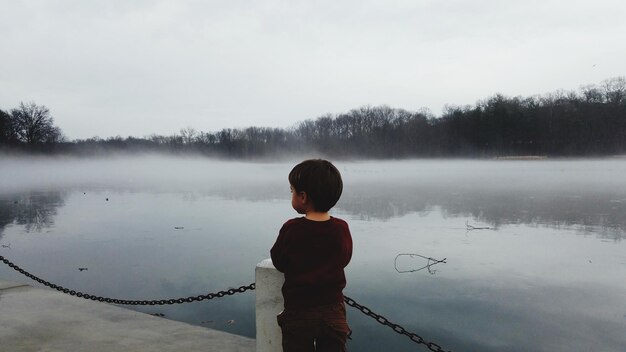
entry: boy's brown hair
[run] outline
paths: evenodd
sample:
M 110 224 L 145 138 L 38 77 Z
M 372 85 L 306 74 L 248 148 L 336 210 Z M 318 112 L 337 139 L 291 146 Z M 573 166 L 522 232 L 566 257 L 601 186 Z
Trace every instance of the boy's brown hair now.
M 291 185 L 298 192 L 305 192 L 313 204 L 314 210 L 322 212 L 326 212 L 332 208 L 338 201 L 342 193 L 343 185 L 341 175 L 337 168 L 333 164 L 326 160 L 320 159 L 310 159 L 302 162 L 295 166 L 289 174 L 288 178 Z

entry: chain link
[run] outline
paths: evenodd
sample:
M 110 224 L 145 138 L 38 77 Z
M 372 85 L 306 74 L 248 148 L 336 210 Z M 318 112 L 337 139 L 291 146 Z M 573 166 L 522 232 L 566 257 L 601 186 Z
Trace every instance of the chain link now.
M 344 296 L 344 300 L 346 304 L 357 309 L 366 315 L 374 319 L 379 323 L 386 326 L 390 327 L 394 331 L 399 334 L 406 336 L 414 342 L 418 344 L 422 344 L 426 346 L 430 351 L 437 352 L 449 352 L 442 349 L 442 347 L 437 344 L 433 342 L 429 342 L 425 340 L 420 336 L 418 334 L 407 331 L 405 328 L 397 324 L 391 322 L 385 317 L 375 313 L 367 307 L 359 304 L 350 297 Z
M 255 290 L 256 286 L 254 283 L 236 288 L 231 288 L 225 291 L 220 291 L 203 295 L 185 297 L 185 298 L 153 300 L 127 300 L 103 297 L 88 294 L 66 288 L 62 286 L 51 283 L 32 274 L 21 268 L 2 256 L 0 256 L 0 260 L 11 268 L 31 279 L 39 283 L 56 290 L 70 295 L 85 299 L 102 302 L 124 305 L 167 305 L 180 304 L 213 299 L 245 292 L 249 290 Z M 416 343 L 425 345 L 430 350 L 434 352 L 450 352 L 444 350 L 437 344 L 433 342 L 428 342 L 417 334 L 408 331 L 400 325 L 390 322 L 387 318 L 375 313 L 367 307 L 360 304 L 345 295 L 344 300 L 346 304 L 357 309 L 366 315 L 374 319 L 379 323 L 389 327 L 397 333 L 406 336 Z
M 41 284 L 61 292 L 77 297 L 95 301 L 124 305 L 152 305 L 169 305 L 187 303 L 198 301 L 209 300 L 239 293 L 245 292 L 249 290 L 254 290 L 256 287 L 255 283 L 246 286 L 242 286 L 236 289 L 232 288 L 225 291 L 220 291 L 213 293 L 209 293 L 205 295 L 192 296 L 183 298 L 154 300 L 128 300 L 96 296 L 69 289 L 46 281 L 32 274 L 21 268 L 2 256 L 0 256 L 0 261 L 7 265 L 18 272 Z

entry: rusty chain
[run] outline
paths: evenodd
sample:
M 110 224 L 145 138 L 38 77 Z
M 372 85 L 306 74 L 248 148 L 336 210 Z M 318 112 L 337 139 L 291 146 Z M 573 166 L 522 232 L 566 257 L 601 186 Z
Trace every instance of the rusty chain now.
M 0 256 L 0 261 L 7 265 L 11 268 L 31 279 L 39 283 L 56 290 L 70 295 L 85 299 L 102 302 L 124 305 L 167 305 L 187 303 L 213 299 L 245 292 L 249 290 L 255 290 L 257 284 L 253 283 L 246 286 L 242 286 L 236 289 L 232 288 L 225 291 L 220 291 L 213 293 L 209 293 L 205 295 L 191 296 L 183 298 L 155 300 L 127 300 L 103 297 L 83 293 L 79 291 L 71 290 L 62 286 L 51 283 L 36 276 L 23 269 L 2 256 Z M 400 325 L 392 323 L 384 317 L 371 311 L 369 308 L 359 304 L 351 298 L 345 296 L 344 300 L 346 304 L 357 309 L 366 315 L 374 319 L 381 324 L 389 327 L 397 333 L 409 337 L 413 342 L 424 345 L 433 352 L 450 352 L 444 350 L 437 344 L 432 342 L 428 342 L 418 335 L 408 331 Z
M 359 304 L 350 297 L 344 296 L 344 300 L 346 304 L 361 311 L 364 314 L 374 319 L 379 323 L 386 326 L 390 327 L 394 331 L 399 334 L 407 336 L 412 341 L 418 344 L 424 345 L 430 350 L 434 352 L 451 352 L 443 350 L 441 346 L 433 342 L 429 342 L 425 340 L 420 336 L 418 334 L 407 331 L 405 328 L 397 324 L 391 322 L 386 318 L 374 312 L 367 307 Z
M 246 286 L 242 286 L 236 289 L 232 288 L 225 291 L 220 291 L 213 293 L 209 293 L 205 295 L 191 296 L 182 298 L 155 300 L 128 300 L 112 298 L 102 297 L 83 293 L 79 291 L 71 290 L 62 286 L 50 283 L 32 274 L 21 268 L 2 256 L 0 256 L 0 260 L 13 269 L 35 281 L 58 291 L 74 296 L 95 301 L 117 304 L 124 305 L 167 305 L 189 303 L 196 301 L 210 300 L 216 298 L 220 298 L 226 296 L 244 292 L 255 289 L 255 283 Z

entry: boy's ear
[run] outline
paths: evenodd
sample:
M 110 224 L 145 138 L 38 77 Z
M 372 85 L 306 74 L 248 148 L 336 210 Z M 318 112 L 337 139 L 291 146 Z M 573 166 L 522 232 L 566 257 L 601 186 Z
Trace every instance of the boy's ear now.
M 303 191 L 302 191 L 298 193 L 300 199 L 303 205 L 304 204 L 307 202 L 308 202 L 308 195 Z

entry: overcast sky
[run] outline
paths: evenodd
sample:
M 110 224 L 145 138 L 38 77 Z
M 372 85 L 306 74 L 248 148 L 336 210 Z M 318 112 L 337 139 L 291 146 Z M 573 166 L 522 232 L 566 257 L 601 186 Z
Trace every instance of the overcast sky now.
M 626 0 L 529 0 L 517 1 L 493 0 L 277 1 L 203 1 L 116 1 L 52 0 L 32 1 L 0 0 L 0 110 L 15 108 L 22 101 L 46 105 L 69 139 L 77 138 L 159 134 L 173 134 L 186 127 L 209 132 L 229 127 L 263 126 L 284 127 L 328 113 L 340 113 L 364 105 L 388 105 L 413 111 L 425 107 L 438 116 L 445 104 L 468 105 L 496 93 L 527 96 L 563 89 L 572 90 L 613 77 L 626 75 Z

